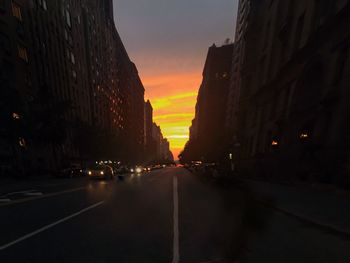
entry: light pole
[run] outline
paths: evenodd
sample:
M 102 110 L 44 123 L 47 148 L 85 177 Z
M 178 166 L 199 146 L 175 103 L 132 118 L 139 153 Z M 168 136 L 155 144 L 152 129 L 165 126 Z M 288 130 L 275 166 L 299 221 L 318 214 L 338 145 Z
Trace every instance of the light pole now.
M 231 172 L 234 172 L 235 166 L 234 165 L 233 158 L 233 154 L 231 153 L 229 153 L 230 164 L 231 168 Z

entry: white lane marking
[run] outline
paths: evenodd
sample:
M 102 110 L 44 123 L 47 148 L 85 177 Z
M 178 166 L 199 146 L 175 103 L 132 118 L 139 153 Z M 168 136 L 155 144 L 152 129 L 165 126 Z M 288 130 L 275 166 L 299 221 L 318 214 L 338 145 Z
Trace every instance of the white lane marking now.
M 0 251 L 12 246 L 25 240 L 36 235 L 49 229 L 57 225 L 75 217 L 77 217 L 77 216 L 101 205 L 105 202 L 104 201 L 100 201 L 102 202 L 97 203 L 75 213 L 62 219 L 55 222 L 51 224 L 45 226 L 33 232 L 28 234 L 9 243 L 4 245 L 0 246 Z
M 174 208 L 173 219 L 174 225 L 173 232 L 174 230 L 173 237 L 173 258 L 172 263 L 178 263 L 180 259 L 179 248 L 179 230 L 178 211 L 178 180 L 176 176 L 174 176 L 173 179 L 173 194 Z
M 0 198 L 0 203 L 3 202 L 11 202 L 11 200 L 7 198 Z
M 19 204 L 31 201 L 47 198 L 53 197 L 61 195 L 75 192 L 85 190 L 88 188 L 86 187 L 78 187 L 80 188 L 71 189 L 58 192 L 50 193 L 44 195 L 36 196 L 29 196 L 23 199 L 13 200 L 10 202 L 4 203 L 0 203 L 0 207 L 2 207 L 10 205 Z
M 26 190 L 22 191 L 14 192 L 6 193 L 5 196 L 14 195 L 21 194 L 25 194 L 30 192 L 34 192 L 36 190 Z
M 44 195 L 40 192 L 31 192 L 27 193 L 24 193 L 24 196 L 39 196 Z

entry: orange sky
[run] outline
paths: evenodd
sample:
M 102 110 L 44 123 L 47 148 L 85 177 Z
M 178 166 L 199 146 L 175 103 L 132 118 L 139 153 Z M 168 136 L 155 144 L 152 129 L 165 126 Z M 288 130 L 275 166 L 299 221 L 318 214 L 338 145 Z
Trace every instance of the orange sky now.
M 189 127 L 194 116 L 197 93 L 202 79 L 202 73 L 208 48 L 214 43 L 222 45 L 227 37 L 232 39 L 235 27 L 238 0 L 114 0 L 114 16 L 117 28 L 121 36 L 130 57 L 136 65 L 145 88 L 145 99 L 150 99 L 154 109 L 154 121 L 160 126 L 164 136 L 169 139 L 172 152 L 176 159 L 188 139 L 189 133 Z
M 147 76 L 143 77 L 143 82 L 146 89 L 146 98 L 151 100 L 154 111 L 154 120 L 161 128 L 164 136 L 169 140 L 175 160 L 189 138 L 189 127 L 194 116 L 194 108 L 196 101 L 197 91 L 201 81 L 201 74 L 196 73 L 190 74 L 178 73 L 173 75 Z

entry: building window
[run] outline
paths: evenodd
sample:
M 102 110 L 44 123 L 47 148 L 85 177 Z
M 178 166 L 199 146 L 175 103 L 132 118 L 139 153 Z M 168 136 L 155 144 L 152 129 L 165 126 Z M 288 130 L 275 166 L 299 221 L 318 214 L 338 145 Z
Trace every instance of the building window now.
M 11 47 L 9 38 L 5 35 L 0 33 L 0 48 L 5 51 L 9 53 L 11 51 Z
M 71 51 L 71 61 L 74 65 L 75 63 L 75 57 L 73 53 Z
M 5 11 L 5 6 L 6 8 L 5 2 L 6 1 L 2 0 L 0 2 L 0 11 Z
M 42 0 L 42 6 L 45 11 L 47 10 L 47 5 L 46 0 Z
M 267 26 L 266 24 L 264 39 L 263 44 L 264 42 L 263 47 L 265 49 L 266 49 L 268 45 L 269 41 L 269 37 L 270 33 L 271 22 L 269 20 L 267 24 Z
M 14 16 L 21 21 L 22 21 L 21 8 L 17 3 L 13 2 L 12 3 L 12 10 L 13 16 Z
M 301 39 L 304 27 L 305 14 L 304 14 L 300 16 L 297 23 L 295 35 L 294 48 L 296 50 L 298 50 L 300 46 Z
M 67 9 L 66 12 L 66 21 L 67 25 L 71 28 L 72 24 L 71 26 L 71 18 L 70 13 Z
M 334 86 L 338 86 L 341 82 L 343 78 L 344 71 L 347 59 L 348 59 L 348 55 L 349 51 L 348 48 L 344 48 L 339 52 L 336 63 L 336 68 L 333 79 L 333 84 Z
M 28 62 L 28 57 L 26 48 L 18 46 L 18 56 L 23 60 L 27 62 Z
M 18 137 L 18 142 L 20 146 L 20 147 L 24 148 L 28 147 L 26 146 L 26 142 L 25 139 L 20 137 L 19 139 Z

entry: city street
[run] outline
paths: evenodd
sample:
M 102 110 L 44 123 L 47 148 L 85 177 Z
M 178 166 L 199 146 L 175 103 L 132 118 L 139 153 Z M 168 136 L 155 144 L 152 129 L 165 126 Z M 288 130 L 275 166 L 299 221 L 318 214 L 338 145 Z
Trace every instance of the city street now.
M 87 178 L 50 180 L 28 184 L 28 188 L 19 189 L 14 192 L 0 193 L 8 199 L 3 198 L 0 204 L 0 262 L 7 262 L 192 262 L 350 262 L 350 240 L 305 224 L 297 220 L 258 205 L 243 187 L 229 188 L 202 179 L 181 168 L 165 168 L 140 175 L 126 175 L 124 180 L 115 179 L 111 181 L 97 180 L 88 180 Z M 243 257 L 236 261 L 237 257 L 242 253 Z

